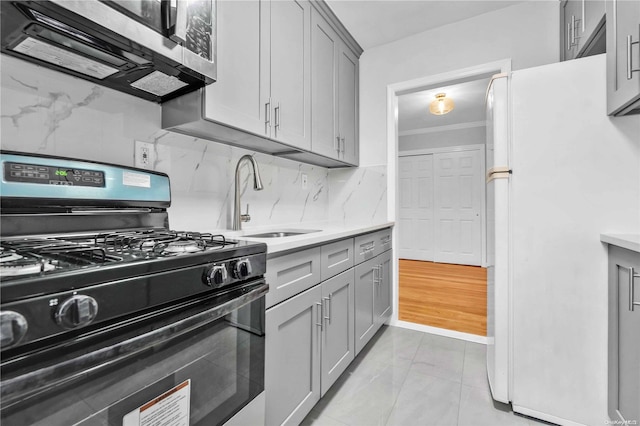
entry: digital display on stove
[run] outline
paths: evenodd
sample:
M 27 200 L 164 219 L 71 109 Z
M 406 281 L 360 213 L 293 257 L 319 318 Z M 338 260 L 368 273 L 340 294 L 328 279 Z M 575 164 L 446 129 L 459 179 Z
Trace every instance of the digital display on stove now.
M 10 182 L 17 182 L 50 185 L 82 186 L 89 187 L 105 187 L 105 177 L 104 172 L 95 170 L 82 169 L 30 164 L 14 162 L 4 162 L 4 180 Z

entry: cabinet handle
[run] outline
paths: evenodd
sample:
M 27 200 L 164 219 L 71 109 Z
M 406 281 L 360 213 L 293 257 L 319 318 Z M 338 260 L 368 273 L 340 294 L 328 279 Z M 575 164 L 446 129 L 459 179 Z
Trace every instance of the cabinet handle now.
M 640 278 L 640 274 L 635 273 L 635 269 L 633 267 L 629 267 L 629 311 L 634 311 L 635 306 L 640 306 L 640 302 L 635 302 L 635 297 L 634 278 Z
M 330 293 L 328 297 L 324 297 L 323 300 L 323 305 L 325 300 L 327 301 L 327 308 L 326 313 L 323 317 L 323 319 L 328 321 L 329 324 L 331 324 L 332 310 L 332 293 Z
M 571 42 L 571 46 L 574 46 L 575 40 L 575 17 L 576 16 L 572 15 L 571 20 L 571 36 L 570 38 Z
M 374 241 L 366 243 L 368 244 L 364 245 L 361 246 L 361 254 L 364 255 L 365 255 L 371 252 L 375 249 L 375 243 Z
M 340 135 L 336 136 L 336 141 L 334 143 L 334 150 L 336 150 L 339 155 L 340 151 Z
M 265 133 L 268 133 L 268 127 L 272 126 L 271 125 L 271 117 L 270 100 L 266 103 L 265 104 Z
M 317 316 L 316 326 L 319 326 L 321 331 L 323 330 L 323 323 L 322 318 L 323 314 L 322 309 L 323 311 L 323 304 L 319 302 L 316 302 L 317 308 L 317 312 L 316 316 Z M 318 321 L 318 317 L 320 318 Z
M 570 36 L 571 32 L 570 27 L 571 29 L 571 24 L 569 21 L 567 24 L 567 37 L 566 35 L 567 43 L 567 50 L 570 50 L 571 48 L 571 40 Z
M 582 17 L 581 21 L 582 29 L 582 33 L 584 33 L 586 29 L 585 28 L 585 20 L 586 14 L 585 10 L 586 8 L 586 4 L 585 0 L 582 0 Z
M 379 286 L 380 282 L 381 271 L 380 270 L 380 265 L 376 265 L 372 267 L 373 271 L 373 284 L 377 286 L 375 287 Z
M 341 151 L 344 157 L 345 149 L 345 138 L 343 137 L 342 136 L 341 141 L 342 146 Z
M 630 80 L 632 79 L 632 73 L 635 72 L 640 72 L 640 68 L 633 69 L 632 66 L 632 45 L 636 44 L 640 44 L 640 40 L 635 42 L 632 42 L 632 35 L 628 35 L 627 38 L 627 79 Z
M 274 128 L 276 129 L 276 133 L 280 126 L 280 105 L 279 101 L 277 105 L 274 109 L 275 119 L 275 123 Z

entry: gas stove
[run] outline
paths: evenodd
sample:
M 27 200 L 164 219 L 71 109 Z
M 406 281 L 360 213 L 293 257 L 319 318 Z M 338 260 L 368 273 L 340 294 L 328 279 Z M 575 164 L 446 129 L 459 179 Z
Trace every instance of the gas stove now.
M 37 347 L 55 344 L 116 323 L 122 319 L 163 309 L 190 299 L 226 291 L 250 280 L 261 279 L 266 270 L 266 248 L 265 244 L 228 240 L 224 236 L 190 231 L 174 231 L 169 228 L 166 208 L 170 205 L 169 179 L 165 174 L 119 166 L 52 157 L 2 152 L 3 175 L 2 186 L 2 234 L 0 238 L 0 315 L 2 356 L 6 358 Z

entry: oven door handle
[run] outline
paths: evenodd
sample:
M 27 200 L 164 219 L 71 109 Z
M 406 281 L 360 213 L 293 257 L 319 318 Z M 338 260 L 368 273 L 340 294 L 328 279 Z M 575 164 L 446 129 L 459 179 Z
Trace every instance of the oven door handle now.
M 21 375 L 4 380 L 0 384 L 0 396 L 2 400 L 4 409 L 22 400 L 36 395 L 60 385 L 68 383 L 82 377 L 86 374 L 98 372 L 108 367 L 128 359 L 152 347 L 160 342 L 166 342 L 225 316 L 265 295 L 269 288 L 263 278 L 251 282 L 231 291 L 225 302 L 216 305 L 211 308 L 163 326 L 151 331 L 67 360 L 62 361 Z M 206 299 L 200 299 L 191 303 L 187 308 L 218 297 L 214 296 Z

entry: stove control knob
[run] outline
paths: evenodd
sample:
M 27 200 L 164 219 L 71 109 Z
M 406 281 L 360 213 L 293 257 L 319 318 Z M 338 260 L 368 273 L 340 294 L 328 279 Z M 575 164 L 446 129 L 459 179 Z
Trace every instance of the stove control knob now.
M 252 271 L 251 263 L 249 259 L 241 259 L 243 260 L 238 260 L 235 264 L 233 269 L 235 278 L 242 279 L 247 277 L 251 275 Z
M 228 277 L 227 270 L 225 265 L 213 265 L 206 270 L 204 277 L 204 282 L 208 285 L 214 287 L 220 286 L 226 282 Z
M 28 327 L 27 321 L 23 315 L 13 311 L 2 311 L 0 314 L 0 345 L 2 348 L 6 348 L 18 343 L 26 334 Z
M 71 329 L 88 325 L 95 319 L 98 311 L 98 305 L 95 299 L 89 296 L 83 295 L 75 295 L 60 304 L 55 314 L 55 321 L 61 326 L 66 329 Z

